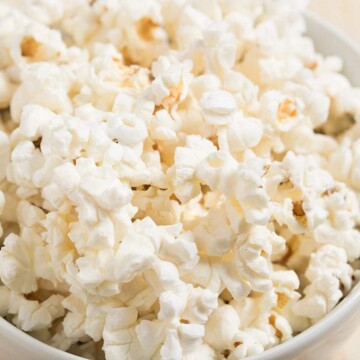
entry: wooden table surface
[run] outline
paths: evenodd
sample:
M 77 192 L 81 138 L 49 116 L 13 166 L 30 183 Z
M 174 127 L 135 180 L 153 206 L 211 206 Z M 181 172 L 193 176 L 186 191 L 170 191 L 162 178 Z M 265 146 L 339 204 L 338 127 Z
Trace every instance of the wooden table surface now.
M 360 5 L 360 0 L 310 0 L 310 9 L 320 15 L 325 19 L 331 22 L 335 25 L 339 27 L 360 44 L 360 31 L 359 27 Z
M 359 23 L 360 15 L 360 0 L 311 0 L 310 5 L 311 10 L 338 27 L 348 34 L 349 36 L 360 44 L 360 21 Z M 360 360 L 360 323 L 359 325 L 359 329 L 348 342 L 343 349 L 339 349 L 339 353 L 329 360 Z

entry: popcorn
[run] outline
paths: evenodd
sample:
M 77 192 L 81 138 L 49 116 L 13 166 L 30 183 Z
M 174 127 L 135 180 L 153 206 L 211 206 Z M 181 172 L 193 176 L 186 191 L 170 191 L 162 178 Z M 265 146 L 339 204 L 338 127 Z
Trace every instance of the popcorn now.
M 0 214 L 1 216 L 4 210 L 5 201 L 5 197 L 3 192 L 0 192 Z M 3 236 L 4 232 L 3 228 L 0 222 L 0 236 Z
M 69 69 L 59 67 L 49 62 L 37 62 L 27 65 L 22 73 L 22 83 L 17 89 L 11 101 L 11 113 L 15 122 L 19 122 L 21 117 L 23 105 L 31 104 L 37 104 L 46 107 L 51 110 L 57 112 L 64 112 L 71 113 L 73 109 L 72 104 L 67 93 L 70 91 L 72 74 Z M 36 86 L 38 90 L 36 93 L 33 93 L 33 87 Z
M 145 139 L 147 135 L 147 131 L 144 123 L 139 119 L 131 114 L 124 114 L 120 117 L 113 118 L 109 123 L 109 134 L 122 143 L 128 146 L 134 146 Z
M 236 359 L 258 354 L 262 353 L 264 351 L 264 347 L 269 344 L 268 335 L 263 331 L 259 330 L 255 328 L 249 328 L 247 331 L 241 332 L 235 338 L 239 339 L 233 343 L 237 346 L 229 357 L 231 359 Z
M 131 235 L 129 234 L 120 245 L 116 254 L 115 277 L 118 282 L 129 282 L 135 276 L 137 272 L 140 272 L 152 267 L 156 259 L 154 254 L 155 250 L 152 244 L 148 242 L 146 238 L 140 234 L 136 235 Z M 142 248 L 142 253 L 138 252 L 139 247 Z
M 319 277 L 304 290 L 305 296 L 304 298 L 299 300 L 292 308 L 295 314 L 307 317 L 313 322 L 316 322 L 324 316 L 335 306 L 342 296 L 342 293 L 339 289 L 339 280 L 333 276 L 328 274 Z
M 28 3 L 22 4 L 25 6 L 22 10 L 27 16 L 36 20 L 44 24 L 49 25 L 55 23 L 62 18 L 63 14 L 64 8 L 63 4 L 59 3 L 55 3 L 50 0 L 43 0 L 39 1 L 35 0 Z
M 79 186 L 81 182 L 81 178 L 74 165 L 70 163 L 66 163 L 63 165 L 59 166 L 54 169 L 54 177 L 53 182 L 57 185 L 59 189 L 65 193 L 69 193 Z
M 307 329 L 332 310 L 354 285 L 359 276 L 356 265 L 360 256 L 359 207 L 360 172 L 359 93 L 341 73 L 343 61 L 336 57 L 323 58 L 306 35 L 302 14 L 306 1 L 154 0 L 110 0 L 58 2 L 52 0 L 2 1 L 0 11 L 0 315 L 31 335 L 57 348 L 94 359 L 238 359 L 259 354 Z
M 231 347 L 231 343 L 238 330 L 241 321 L 238 315 L 233 308 L 229 305 L 224 305 L 214 310 L 209 319 L 205 327 L 205 335 L 204 339 L 206 343 L 212 347 L 217 350 L 224 349 Z
M 110 359 L 115 359 L 119 357 L 134 357 L 140 358 L 147 355 L 145 351 L 136 341 L 136 336 L 134 326 L 136 324 L 137 312 L 134 307 L 129 307 L 125 308 L 119 307 L 109 312 L 106 318 L 103 335 L 104 339 L 104 349 L 106 356 Z
M 242 119 L 236 120 L 229 124 L 227 128 L 227 134 L 229 141 L 229 146 L 230 150 L 234 153 L 239 153 L 254 147 L 259 144 L 260 141 L 263 134 L 263 128 L 262 124 L 258 119 L 252 118 L 246 118 Z
M 359 156 L 359 149 L 360 143 L 358 139 L 353 144 L 349 138 L 345 137 L 336 151 L 332 153 L 329 157 L 329 169 L 335 178 L 346 183 L 349 183 L 354 189 L 359 190 L 359 176 L 358 172 Z
M 199 184 L 194 181 L 194 172 L 198 164 L 211 153 L 216 150 L 215 146 L 209 141 L 198 136 L 193 136 L 186 137 L 186 146 L 177 148 L 174 155 L 174 166 L 168 170 L 169 175 L 174 178 L 173 183 L 174 181 L 175 194 L 180 200 L 184 202 L 188 201 L 196 195 L 200 190 Z
M 53 295 L 41 303 L 37 301 L 27 300 L 26 298 L 19 294 L 12 292 L 9 299 L 9 314 L 16 314 L 13 320 L 15 325 L 25 331 L 33 331 L 50 328 L 54 320 L 63 316 L 64 314 L 64 310 L 61 305 L 63 298 L 61 295 Z
M 210 347 L 204 344 L 198 347 L 197 350 L 188 355 L 184 356 L 184 359 L 187 360 L 194 360 L 200 358 L 204 358 L 215 359 L 216 355 L 213 349 Z
M 3 109 L 8 107 L 9 105 L 15 89 L 15 86 L 11 83 L 6 75 L 2 70 L 0 73 L 0 109 Z
M 240 235 L 237 240 L 235 251 L 235 265 L 238 271 L 245 276 L 245 281 L 248 281 L 251 289 L 262 292 L 270 289 L 271 282 L 268 276 L 269 274 L 269 263 L 267 256 L 271 254 L 271 247 L 267 243 L 268 231 L 264 228 L 259 226 L 253 228 L 249 234 L 245 237 Z
M 182 234 L 176 238 L 168 236 L 163 239 L 161 247 L 159 253 L 162 258 L 169 260 L 176 264 L 181 269 L 188 271 L 192 270 L 196 265 L 199 259 L 197 251 L 197 247 L 195 243 L 193 235 L 190 231 Z
M 302 105 L 296 103 L 295 99 L 290 98 L 285 96 L 281 93 L 277 91 L 273 90 L 263 94 L 261 98 L 261 102 L 259 116 L 260 118 L 264 118 L 267 124 L 271 124 L 277 131 L 285 132 L 290 130 L 297 125 L 301 121 L 298 116 L 298 111 L 299 113 L 298 107 Z
M 0 132 L 0 179 L 3 180 L 6 178 L 6 169 L 10 159 L 10 142 L 9 138 L 7 134 L 1 131 Z
M 280 294 L 284 294 L 288 298 L 294 297 L 298 296 L 293 292 L 299 288 L 300 284 L 299 278 L 295 272 L 291 270 L 280 270 L 272 272 L 271 278 L 276 289 L 278 293 L 278 303 L 281 297 Z M 284 304 L 279 304 L 280 308 Z
M 328 274 L 330 274 L 336 277 L 340 280 L 344 287 L 346 292 L 350 289 L 352 281 L 351 278 L 353 271 L 350 265 L 347 264 L 347 259 L 345 251 L 341 248 L 336 247 L 332 245 L 324 245 L 316 252 L 312 254 L 310 258 L 310 262 L 306 272 L 306 276 L 311 283 L 321 276 L 324 271 Z
M 225 214 L 222 209 L 211 209 L 206 217 L 202 218 L 199 223 L 197 227 L 194 231 L 196 235 L 200 249 L 204 249 L 207 254 L 214 256 L 222 256 L 226 254 L 233 248 L 235 241 L 235 237 L 230 228 L 222 228 L 222 224 L 227 223 L 227 218 Z
M 261 174 L 263 171 L 261 165 L 262 160 L 256 157 L 248 159 L 239 165 L 232 156 L 222 150 L 211 154 L 198 166 L 197 175 L 202 183 L 208 185 L 211 189 L 220 191 L 227 195 L 231 200 L 232 196 L 232 206 L 244 213 L 247 222 L 253 224 L 262 224 L 267 222 L 270 216 L 272 210 L 269 205 L 269 200 L 266 193 L 263 190 Z
M 188 300 L 187 306 L 181 316 L 185 318 L 192 323 L 205 324 L 207 321 L 209 316 L 213 310 L 217 308 L 217 294 L 207 289 L 203 289 L 194 287 L 190 292 Z
M 304 104 L 304 114 L 311 122 L 313 127 L 318 127 L 325 123 L 329 115 L 330 109 L 330 99 L 325 95 L 320 92 L 312 91 L 304 86 L 300 86 L 292 83 L 288 83 L 284 89 L 294 96 L 297 96 Z
M 78 298 L 74 295 L 70 295 L 63 300 L 62 304 L 64 308 L 68 311 L 63 321 L 63 330 L 65 336 L 71 339 L 78 339 L 85 335 L 84 326 L 85 314 L 86 308 L 84 303 Z
M 41 278 L 53 281 L 55 280 L 51 267 L 45 260 L 49 261 L 49 255 L 44 246 L 40 237 L 29 228 L 25 228 L 23 235 L 24 240 L 14 234 L 10 234 L 4 241 L 4 247 L 0 254 L 0 276 L 1 280 L 6 286 L 12 290 L 26 294 L 38 290 L 37 278 Z
M 62 40 L 59 32 L 55 30 L 51 30 L 35 22 L 28 25 L 20 38 L 17 39 L 10 48 L 10 53 L 12 58 L 16 65 L 20 67 L 24 66 L 25 63 L 35 61 L 45 61 L 58 60 L 66 50 L 66 47 Z
M 227 27 L 225 23 L 216 21 L 212 23 L 205 29 L 203 37 L 204 48 L 204 54 L 206 58 L 207 70 L 216 74 L 221 78 L 224 72 L 231 69 L 234 65 L 236 61 L 236 53 L 237 47 L 235 35 L 227 31 Z
M 171 328 L 166 330 L 166 322 L 162 323 L 156 322 L 153 323 L 146 320 L 143 321 L 137 326 L 136 331 L 139 338 L 140 342 L 144 348 L 153 352 L 163 341 L 159 354 L 165 358 L 171 358 L 174 351 L 178 359 L 181 358 L 182 354 L 186 355 L 191 353 L 201 345 L 201 339 L 204 335 L 204 330 L 202 325 L 192 324 L 186 319 L 180 320 L 180 322 L 177 326 L 177 328 Z M 175 299 L 168 293 L 166 293 L 166 297 L 171 297 L 167 300 Z M 155 337 L 148 338 L 152 332 L 156 333 Z M 172 313 L 172 316 L 178 316 L 179 314 Z M 164 297 L 160 297 L 160 301 L 164 301 Z M 170 319 L 161 319 L 165 321 L 170 320 Z M 179 302 L 176 303 L 180 305 L 179 310 L 181 306 Z M 168 306 L 173 307 L 170 303 Z M 162 306 L 164 306 L 164 302 L 162 302 Z
M 122 306 L 120 300 L 112 299 L 108 299 L 110 300 L 105 299 L 105 301 L 101 302 L 95 302 L 87 304 L 86 313 L 86 317 L 84 325 L 84 329 L 86 334 L 96 341 L 100 341 L 102 337 L 103 332 L 106 321 L 107 314 L 113 311 L 114 308 Z
M 211 92 L 205 92 L 202 96 L 200 100 L 200 105 L 204 112 L 205 119 L 209 124 L 214 125 L 225 125 L 230 123 L 233 121 L 237 107 L 234 99 L 231 94 L 225 91 L 221 90 L 216 90 Z
M 20 123 L 19 129 L 19 133 L 30 140 L 37 140 L 42 134 L 42 128 L 50 122 L 55 121 L 55 114 L 44 107 L 37 105 L 28 105 L 24 107 Z
M 221 82 L 219 78 L 216 76 L 212 74 L 207 74 L 205 75 L 201 75 L 194 78 L 191 85 L 191 88 L 195 96 L 198 100 L 200 100 L 203 94 L 208 91 L 212 91 L 219 90 L 221 86 Z
M 18 203 L 17 210 L 17 218 L 20 224 L 26 227 L 31 227 L 35 226 L 45 219 L 45 214 L 43 210 L 36 206 L 31 204 L 24 200 Z
M 177 106 L 186 98 L 190 80 L 193 76 L 190 74 L 191 66 L 191 62 L 185 61 L 183 64 L 177 61 L 176 58 L 162 56 L 152 64 L 152 72 L 155 78 L 151 85 L 150 90 L 151 91 L 153 100 L 160 109 L 163 108 L 169 110 Z

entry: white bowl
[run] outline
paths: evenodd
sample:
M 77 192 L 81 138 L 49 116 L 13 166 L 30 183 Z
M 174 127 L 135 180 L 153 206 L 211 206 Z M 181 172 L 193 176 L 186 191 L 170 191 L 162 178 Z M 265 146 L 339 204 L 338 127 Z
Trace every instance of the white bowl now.
M 341 347 L 348 338 L 360 324 L 360 284 L 358 284 L 342 302 L 324 318 L 312 327 L 290 340 L 267 351 L 262 354 L 250 357 L 248 360 L 329 360 Z M 308 33 L 314 40 L 318 50 L 325 55 L 338 55 L 342 57 L 345 65 L 344 74 L 348 76 L 354 85 L 360 86 L 360 73 L 358 69 L 360 62 L 360 49 L 345 36 L 335 28 L 313 15 L 307 14 Z M 83 359 L 51 347 L 33 338 L 16 328 L 0 317 L 0 360 L 78 360 Z

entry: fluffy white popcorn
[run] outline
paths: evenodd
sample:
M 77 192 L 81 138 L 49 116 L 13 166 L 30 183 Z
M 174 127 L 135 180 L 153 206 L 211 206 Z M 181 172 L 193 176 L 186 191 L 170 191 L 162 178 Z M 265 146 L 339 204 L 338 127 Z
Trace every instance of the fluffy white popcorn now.
M 330 154 L 329 159 L 329 169 L 335 178 L 341 181 L 350 184 L 357 192 L 359 189 L 359 182 L 360 180 L 359 175 L 360 147 L 360 142 L 358 139 L 353 142 L 346 136 L 341 142 L 336 151 Z
M 206 343 L 212 347 L 217 350 L 223 349 L 231 347 L 232 342 L 234 337 L 238 331 L 240 326 L 241 320 L 235 310 L 229 305 L 224 305 L 214 310 L 210 316 L 208 321 L 205 327 L 205 335 L 204 339 Z
M 21 74 L 22 78 L 21 84 L 17 89 L 11 101 L 11 113 L 14 120 L 19 123 L 23 106 L 29 104 L 37 104 L 46 107 L 51 110 L 57 112 L 63 112 L 72 113 L 72 104 L 68 95 L 71 85 L 72 75 L 69 69 L 59 67 L 50 62 L 40 62 L 27 65 Z M 33 91 L 33 87 L 36 86 L 38 90 L 35 94 Z
M 20 124 L 19 129 L 20 134 L 27 138 L 31 140 L 37 140 L 42 134 L 42 127 L 46 126 L 50 122 L 55 120 L 55 114 L 47 109 L 46 107 L 42 107 L 38 105 L 28 105 L 24 107 Z
M 227 127 L 227 134 L 229 145 L 230 150 L 234 153 L 238 153 L 254 147 L 259 144 L 263 134 L 263 128 L 262 124 L 258 119 L 252 118 L 246 118 L 242 119 L 237 119 L 231 123 Z
M 62 192 L 67 193 L 71 192 L 72 191 L 79 185 L 80 185 L 81 179 L 79 174 L 76 169 L 74 165 L 70 163 L 66 163 L 63 165 L 59 166 L 54 169 L 54 176 L 53 180 L 54 182 Z
M 191 62 L 187 61 L 181 63 L 175 58 L 162 56 L 152 64 L 152 73 L 155 78 L 150 87 L 151 98 L 160 109 L 164 108 L 168 110 L 175 108 L 186 98 L 189 86 L 189 82 L 193 78 L 190 72 L 191 68 Z
M 8 136 L 5 132 L 1 131 L 0 132 L 0 179 L 3 180 L 6 178 L 6 169 L 10 159 L 10 140 Z
M 338 230 L 328 224 L 325 224 L 318 227 L 314 232 L 314 238 L 318 243 L 323 244 L 325 243 L 334 245 L 340 247 L 345 250 L 348 261 L 352 262 L 359 257 L 360 252 L 360 248 L 358 240 L 359 238 L 359 233 L 355 230 Z
M 11 292 L 9 300 L 9 314 L 15 314 L 13 321 L 18 327 L 25 331 L 30 331 L 50 328 L 54 320 L 64 315 L 64 310 L 61 304 L 63 297 L 60 295 L 52 295 L 44 301 L 40 303 L 39 301 L 28 300 L 22 295 L 15 292 Z
M 54 274 L 51 267 L 49 259 L 49 254 L 41 238 L 33 229 L 25 227 L 21 237 L 11 233 L 4 241 L 4 246 L 0 254 L 0 276 L 1 280 L 6 286 L 12 290 L 26 294 L 38 290 L 37 278 L 42 278 L 51 281 L 55 281 Z
M 201 75 L 194 78 L 191 85 L 191 89 L 198 100 L 200 100 L 202 96 L 205 92 L 219 90 L 221 87 L 221 83 L 220 79 L 216 76 L 212 74 L 204 74 L 206 75 Z
M 335 277 L 327 273 L 326 275 L 320 276 L 304 289 L 305 297 L 301 299 L 295 304 L 293 306 L 293 310 L 295 314 L 309 318 L 312 322 L 316 322 L 324 316 L 335 306 L 342 296 L 342 293 L 339 289 L 339 280 Z
M 201 183 L 208 185 L 213 190 L 222 191 L 231 201 L 233 207 L 237 208 L 237 212 L 244 213 L 247 222 L 251 224 L 262 224 L 267 223 L 272 211 L 267 194 L 263 188 L 263 181 L 262 177 L 263 173 L 264 159 L 251 156 L 240 164 L 228 153 L 224 151 L 219 151 L 211 154 L 199 164 L 196 173 Z
M 224 228 L 223 224 L 227 222 L 227 218 L 226 214 L 223 209 L 211 209 L 207 215 L 207 216 L 201 219 L 198 225 L 194 230 L 195 235 L 198 243 L 199 248 L 205 250 L 207 254 L 214 256 L 221 256 L 226 254 L 232 249 L 235 242 L 235 235 L 232 231 L 230 227 Z
M 236 61 L 237 55 L 237 44 L 236 37 L 232 33 L 228 31 L 226 24 L 223 22 L 214 21 L 205 29 L 203 37 L 204 54 L 206 59 L 207 71 L 215 73 L 221 78 L 224 73 L 225 72 L 233 67 Z
M 271 276 L 274 286 L 278 294 L 278 302 L 284 298 L 279 296 L 279 294 L 284 294 L 288 298 L 297 297 L 297 294 L 294 292 L 300 287 L 300 282 L 298 277 L 296 273 L 292 270 L 280 270 L 278 271 L 274 271 Z M 281 307 L 286 304 L 279 304 L 280 308 Z
M 268 230 L 266 228 L 259 226 L 254 226 L 246 236 L 239 235 L 235 247 L 235 260 L 234 258 L 235 265 L 239 272 L 245 276 L 245 281 L 248 281 L 252 290 L 263 292 L 267 290 L 271 287 L 271 280 L 269 279 L 270 267 L 268 256 L 271 255 L 271 245 L 268 240 L 269 234 Z
M 266 124 L 268 124 L 277 131 L 286 132 L 297 126 L 301 120 L 298 115 L 298 113 L 302 113 L 303 104 L 299 104 L 295 99 L 288 97 L 281 92 L 275 90 L 271 90 L 263 94 L 261 98 L 259 116 L 260 118 L 265 120 Z
M 177 237 L 167 236 L 163 238 L 161 247 L 159 253 L 162 258 L 166 260 L 169 260 L 177 265 L 181 269 L 186 271 L 190 271 L 194 268 L 197 263 L 199 259 L 197 248 L 194 237 L 192 232 L 187 232 L 182 234 Z
M 67 311 L 62 323 L 63 329 L 63 333 L 61 337 L 66 337 L 70 339 L 70 344 L 67 345 L 69 347 L 71 343 L 71 339 L 78 339 L 85 335 L 84 326 L 86 307 L 84 303 L 78 298 L 75 295 L 71 294 L 63 300 L 62 305 Z M 60 339 L 66 343 L 65 339 Z
M 228 358 L 233 359 L 240 359 L 249 356 L 259 354 L 263 352 L 266 346 L 272 345 L 271 336 L 269 340 L 269 334 L 261 330 L 254 328 L 250 328 L 245 331 L 239 332 L 233 345 L 236 346 L 235 348 Z
M 12 98 L 15 87 L 10 81 L 7 75 L 2 71 L 0 73 L 0 109 L 3 109 L 8 107 Z
M 137 310 L 133 307 L 119 307 L 109 312 L 106 318 L 103 335 L 104 341 L 104 348 L 105 354 L 108 359 L 125 358 L 139 358 L 146 356 L 146 350 L 138 343 L 134 328 L 137 318 Z
M 174 155 L 174 165 L 167 171 L 173 180 L 174 192 L 181 202 L 186 202 L 197 195 L 200 191 L 200 184 L 195 179 L 195 170 L 198 164 L 211 153 L 215 151 L 216 147 L 209 141 L 198 136 L 193 135 L 186 138 L 186 146 L 177 148 Z
M 311 255 L 309 265 L 306 271 L 306 276 L 311 283 L 324 274 L 324 273 L 333 275 L 339 279 L 347 292 L 350 289 L 352 280 L 351 279 L 352 274 L 353 270 L 350 265 L 347 264 L 347 258 L 345 250 L 341 248 L 336 247 L 332 245 L 325 245 Z
M 31 335 L 59 349 L 93 359 L 155 360 L 240 359 L 261 353 L 311 326 L 334 308 L 358 280 L 357 262 L 360 256 L 359 208 L 360 171 L 359 91 L 342 74 L 342 59 L 318 54 L 311 39 L 306 37 L 302 14 L 306 1 L 268 0 L 264 1 L 202 0 L 98 0 L 94 1 L 2 0 L 0 12 L 0 315 Z
M 154 252 L 155 250 L 152 244 L 147 244 L 148 240 L 144 236 L 140 235 L 136 235 L 134 236 L 130 235 L 126 237 L 120 245 L 116 255 L 115 277 L 117 281 L 124 282 L 128 282 L 134 277 L 137 272 L 147 270 L 145 269 L 151 268 L 155 260 Z M 141 253 L 137 252 L 140 247 L 142 249 Z
M 3 214 L 5 202 L 5 197 L 3 192 L 0 192 L 0 217 Z M 2 237 L 4 233 L 3 227 L 2 226 L 0 222 L 0 236 Z
M 20 37 L 14 39 L 9 50 L 13 61 L 18 67 L 22 67 L 27 63 L 34 61 L 59 61 L 66 51 L 66 47 L 61 38 L 61 34 L 55 30 L 51 30 L 48 28 L 35 22 L 26 26 Z
M 231 123 L 234 119 L 236 112 L 237 108 L 235 100 L 231 94 L 225 91 L 221 90 L 217 90 L 209 92 L 205 92 L 202 96 L 200 100 L 200 105 L 204 112 L 205 119 L 209 124 L 214 125 L 225 125 Z
M 122 115 L 113 119 L 109 123 L 109 135 L 116 139 L 123 144 L 130 146 L 134 146 L 145 139 L 147 135 L 146 127 L 142 120 L 131 114 L 122 114 Z
M 159 353 L 162 358 L 171 358 L 175 355 L 179 359 L 194 352 L 201 344 L 201 340 L 204 335 L 204 329 L 203 325 L 191 323 L 187 318 L 178 320 L 181 312 L 184 308 L 186 298 L 186 294 L 182 293 L 185 297 L 180 298 L 181 292 L 177 294 L 167 291 L 160 295 L 160 306 L 159 319 L 163 322 L 153 322 L 144 320 L 135 328 L 141 345 L 145 349 L 153 353 L 160 347 Z M 166 323 L 170 321 L 172 324 L 168 330 Z M 212 310 L 215 306 L 214 305 L 208 310 Z M 187 313 L 183 313 L 183 318 Z

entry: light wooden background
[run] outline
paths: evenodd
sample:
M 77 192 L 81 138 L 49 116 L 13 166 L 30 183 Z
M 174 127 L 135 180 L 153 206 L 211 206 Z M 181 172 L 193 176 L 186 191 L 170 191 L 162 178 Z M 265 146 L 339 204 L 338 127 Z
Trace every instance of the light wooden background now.
M 360 0 L 310 0 L 310 9 L 314 12 L 322 16 L 322 17 L 340 28 L 356 41 L 360 44 Z M 360 323 L 359 325 L 359 329 L 349 341 L 344 348 L 339 350 L 339 353 L 334 356 L 334 358 L 328 360 L 360 360 Z
M 360 43 L 360 23 L 359 19 L 360 15 L 360 0 L 310 0 L 310 9 L 344 30 L 347 34 Z M 360 360 L 360 354 L 359 357 Z

